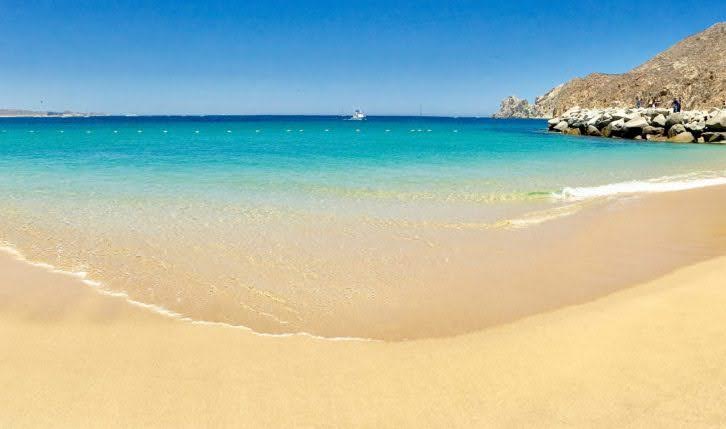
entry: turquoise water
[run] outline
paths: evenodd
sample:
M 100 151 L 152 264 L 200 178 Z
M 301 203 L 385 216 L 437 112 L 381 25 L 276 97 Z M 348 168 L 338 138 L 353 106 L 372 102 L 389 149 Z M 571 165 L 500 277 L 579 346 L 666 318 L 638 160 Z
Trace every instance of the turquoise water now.
M 544 121 L 430 118 L 372 118 L 364 122 L 345 121 L 334 117 L 146 117 L 142 118 L 6 119 L 0 121 L 0 167 L 3 171 L 2 192 L 14 194 L 18 191 L 73 196 L 175 197 L 181 194 L 207 199 L 257 199 L 261 201 L 291 200 L 300 203 L 340 205 L 358 200 L 378 200 L 489 203 L 536 198 L 573 186 L 592 186 L 697 172 L 722 172 L 726 167 L 726 152 L 716 146 L 663 144 L 564 136 L 544 133 Z
M 445 301 L 449 295 L 414 297 L 411 291 L 433 282 L 476 290 L 479 281 L 470 265 L 488 248 L 492 262 L 507 239 L 506 227 L 534 225 L 577 212 L 583 200 L 641 192 L 654 192 L 723 183 L 726 173 L 726 147 L 642 142 L 548 134 L 545 121 L 465 118 L 370 118 L 359 123 L 336 117 L 113 117 L 105 118 L 0 119 L 0 243 L 18 249 L 30 259 L 46 262 L 65 270 L 83 272 L 107 289 L 193 318 L 249 326 L 264 332 L 314 332 L 333 335 L 387 335 L 391 313 L 410 306 L 412 315 L 433 302 Z M 378 330 L 370 331 L 370 314 L 378 314 Z M 481 232 L 502 227 L 506 229 L 496 235 Z M 487 281 L 506 278 L 506 270 Z M 480 278 L 489 272 L 479 266 Z

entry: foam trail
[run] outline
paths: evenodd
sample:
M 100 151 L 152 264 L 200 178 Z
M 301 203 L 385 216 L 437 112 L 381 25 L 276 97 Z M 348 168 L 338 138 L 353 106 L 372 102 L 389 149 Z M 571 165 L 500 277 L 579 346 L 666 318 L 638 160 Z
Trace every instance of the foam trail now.
M 257 336 L 278 338 L 291 337 L 306 337 L 318 340 L 335 341 L 349 341 L 382 342 L 382 340 L 371 338 L 342 336 L 338 337 L 329 337 L 317 335 L 306 332 L 296 332 L 275 334 L 259 332 L 247 326 L 218 322 L 193 319 L 158 305 L 146 303 L 132 299 L 127 293 L 112 291 L 104 288 L 102 283 L 97 281 L 88 279 L 86 272 L 75 272 L 63 270 L 47 263 L 31 261 L 15 248 L 0 242 L 0 251 L 11 255 L 22 262 L 41 268 L 53 273 L 69 276 L 79 279 L 82 283 L 92 288 L 101 295 L 123 299 L 129 304 L 178 321 L 189 323 L 193 325 L 216 326 L 243 330 Z
M 568 200 L 579 200 L 628 194 L 673 192 L 721 185 L 726 185 L 726 177 L 721 176 L 711 177 L 698 177 L 698 175 L 688 175 L 684 176 L 668 176 L 652 180 L 623 182 L 598 186 L 588 187 L 566 187 L 554 195 L 556 198 Z

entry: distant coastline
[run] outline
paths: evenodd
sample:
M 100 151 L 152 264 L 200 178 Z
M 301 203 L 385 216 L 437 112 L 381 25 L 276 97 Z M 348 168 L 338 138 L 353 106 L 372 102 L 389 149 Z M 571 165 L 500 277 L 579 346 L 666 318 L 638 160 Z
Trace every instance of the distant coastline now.
M 10 118 L 17 117 L 22 118 L 39 117 L 43 118 L 54 117 L 79 117 L 102 116 L 106 116 L 105 114 L 99 113 L 88 113 L 68 111 L 56 112 L 58 111 L 38 111 L 18 109 L 0 109 L 0 117 L 5 118 Z

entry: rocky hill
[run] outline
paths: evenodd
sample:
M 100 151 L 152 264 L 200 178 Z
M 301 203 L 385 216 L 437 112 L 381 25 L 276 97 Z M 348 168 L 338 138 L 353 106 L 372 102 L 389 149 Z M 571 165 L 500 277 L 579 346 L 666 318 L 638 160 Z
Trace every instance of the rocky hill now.
M 634 107 L 636 98 L 643 100 L 643 106 L 649 106 L 655 101 L 658 107 L 668 107 L 673 98 L 682 98 L 683 109 L 707 109 L 715 107 L 723 107 L 726 100 L 726 22 L 720 22 L 699 33 L 685 39 L 641 65 L 623 74 L 612 74 L 594 73 L 582 78 L 576 78 L 549 91 L 535 100 L 534 107 L 537 115 L 544 117 L 554 117 L 576 106 L 583 108 Z M 622 46 L 615 48 L 615 54 L 618 49 L 627 49 Z
M 687 38 L 643 64 L 626 73 L 613 75 L 596 73 L 569 81 L 555 91 L 537 99 L 535 105 L 538 111 L 549 117 L 557 115 L 575 106 L 584 108 L 623 107 L 634 106 L 636 97 L 642 99 L 644 105 L 655 101 L 660 106 L 669 106 L 672 98 L 681 98 L 685 109 L 705 109 L 722 105 L 726 99 L 726 21 L 714 25 L 702 32 Z

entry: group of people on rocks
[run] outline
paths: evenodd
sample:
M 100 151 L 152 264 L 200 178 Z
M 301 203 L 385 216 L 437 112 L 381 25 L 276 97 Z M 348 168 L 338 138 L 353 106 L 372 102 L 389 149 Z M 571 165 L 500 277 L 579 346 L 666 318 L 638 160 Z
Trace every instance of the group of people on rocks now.
M 682 100 L 679 98 L 674 98 L 671 105 L 673 112 L 680 112 L 682 109 Z M 651 98 L 646 105 L 647 106 L 653 108 L 657 108 L 660 104 L 660 100 L 655 98 Z M 643 107 L 644 102 L 640 97 L 636 97 L 636 107 L 639 108 Z

